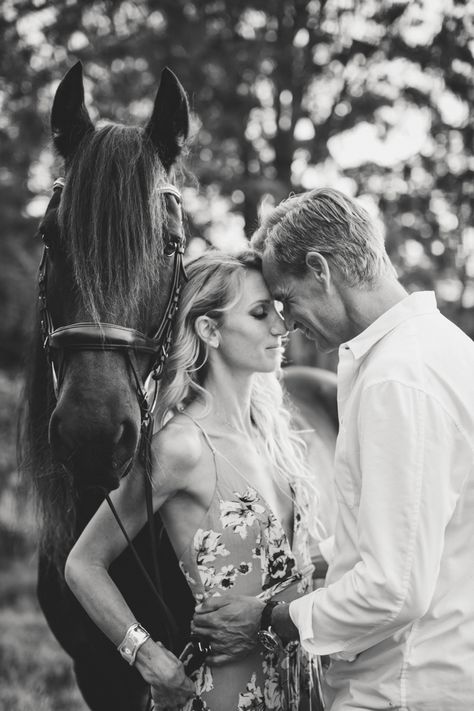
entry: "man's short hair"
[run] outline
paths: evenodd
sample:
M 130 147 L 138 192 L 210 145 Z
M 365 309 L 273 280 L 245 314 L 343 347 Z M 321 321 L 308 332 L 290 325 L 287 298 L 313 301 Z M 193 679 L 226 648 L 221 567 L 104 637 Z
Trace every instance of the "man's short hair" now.
M 292 196 L 282 202 L 266 217 L 252 238 L 252 247 L 262 255 L 269 254 L 280 268 L 293 275 L 303 275 L 306 270 L 306 254 L 312 251 L 320 252 L 331 261 L 350 286 L 372 286 L 381 274 L 396 274 L 385 249 L 382 229 L 363 207 L 354 200 L 335 189 L 322 188 Z

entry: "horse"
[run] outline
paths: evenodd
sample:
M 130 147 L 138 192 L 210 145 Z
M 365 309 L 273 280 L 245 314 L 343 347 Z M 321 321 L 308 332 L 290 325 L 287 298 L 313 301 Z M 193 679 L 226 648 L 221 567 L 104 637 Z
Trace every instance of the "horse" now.
M 39 303 L 25 395 L 25 410 L 19 437 L 21 468 L 33 481 L 42 524 L 37 593 L 45 618 L 61 646 L 72 658 L 79 689 L 90 708 L 98 711 L 144 709 L 148 690 L 140 675 L 123 661 L 114 647 L 94 625 L 65 585 L 63 571 L 68 551 L 107 494 L 118 486 L 137 458 L 151 406 L 146 398 L 166 359 L 181 276 L 184 235 L 179 192 L 174 183 L 189 131 L 188 97 L 175 74 L 164 68 L 149 122 L 145 128 L 111 124 L 95 127 L 85 106 L 82 67 L 79 62 L 64 76 L 55 94 L 51 115 L 52 140 L 65 165 L 65 183 L 56 182 L 54 193 L 38 231 L 45 246 L 39 272 Z M 138 618 L 158 640 L 165 640 L 167 620 L 157 612 L 157 600 L 138 569 L 129 548 L 114 562 L 110 572 Z M 194 603 L 158 519 L 154 525 L 161 536 L 160 565 L 165 572 L 162 590 L 183 637 L 176 645 L 183 645 Z M 135 541 L 135 548 L 146 569 L 153 569 L 148 531 L 141 531 Z
M 81 63 L 75 64 L 61 81 L 54 97 L 51 118 L 53 142 L 65 164 L 65 183 L 56 183 L 54 193 L 38 231 L 45 245 L 39 272 L 39 306 L 26 388 L 25 411 L 19 439 L 22 467 L 34 483 L 42 525 L 37 590 L 40 605 L 53 634 L 72 659 L 78 686 L 91 711 L 138 711 L 147 707 L 148 687 L 134 668 L 127 665 L 103 633 L 93 624 L 65 584 L 63 570 L 69 550 L 108 492 L 117 487 L 134 465 L 148 431 L 152 407 L 146 395 L 161 373 L 170 344 L 171 325 L 178 298 L 184 241 L 180 197 L 174 181 L 189 132 L 189 110 L 186 94 L 177 77 L 168 69 L 163 70 L 150 120 L 145 128 L 109 124 L 95 128 L 85 105 Z M 316 461 L 333 447 L 335 396 L 324 373 L 287 368 L 283 379 L 300 415 L 301 428 L 325 432 L 317 442 L 308 434 Z M 158 557 L 164 598 L 179 629 L 173 652 L 184 646 L 194 603 L 157 514 L 152 522 L 160 541 L 157 557 L 144 527 L 133 543 L 145 570 L 152 571 Z M 156 597 L 137 567 L 133 552 L 128 547 L 109 571 L 137 618 L 157 640 L 168 641 L 167 614 L 157 606 Z

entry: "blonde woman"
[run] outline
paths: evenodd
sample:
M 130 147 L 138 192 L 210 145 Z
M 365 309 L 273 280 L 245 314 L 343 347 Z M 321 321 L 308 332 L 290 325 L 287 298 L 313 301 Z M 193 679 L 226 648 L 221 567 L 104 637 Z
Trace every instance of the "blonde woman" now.
M 262 611 L 261 644 L 243 657 L 221 665 L 213 652 L 188 680 L 181 663 L 138 626 L 134 665 L 151 686 L 156 709 L 210 709 L 214 711 L 235 711 L 239 709 L 309 709 L 313 692 L 311 666 L 296 642 L 284 649 L 265 621 L 277 600 L 289 601 L 311 589 L 312 570 L 307 537 L 317 521 L 316 498 L 305 465 L 300 440 L 292 431 L 277 375 L 281 362 L 286 329 L 263 280 L 258 258 L 250 253 L 237 257 L 211 251 L 187 265 L 188 280 L 183 290 L 173 347 L 161 389 L 156 436 L 154 440 L 153 505 L 160 513 L 184 575 L 198 604 L 211 597 L 244 594 L 260 599 Z M 137 621 L 107 572 L 111 562 L 124 550 L 124 538 L 105 505 L 91 521 L 69 556 L 66 568 L 66 580 L 86 610 L 117 646 Z M 135 535 L 144 523 L 142 476 L 131 474 L 111 497 L 130 536 Z

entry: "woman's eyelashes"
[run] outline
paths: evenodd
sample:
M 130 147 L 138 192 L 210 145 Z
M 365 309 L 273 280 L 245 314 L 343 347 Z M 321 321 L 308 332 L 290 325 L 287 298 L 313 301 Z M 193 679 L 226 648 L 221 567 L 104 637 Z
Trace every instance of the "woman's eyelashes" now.
M 259 309 L 259 310 L 252 312 L 251 313 L 252 316 L 257 319 L 261 320 L 265 319 L 268 315 L 270 311 L 263 309 Z
M 275 313 L 281 318 L 283 318 L 283 305 L 280 301 L 276 301 L 269 305 L 262 305 L 250 312 L 253 317 L 261 320 L 267 318 L 271 312 Z

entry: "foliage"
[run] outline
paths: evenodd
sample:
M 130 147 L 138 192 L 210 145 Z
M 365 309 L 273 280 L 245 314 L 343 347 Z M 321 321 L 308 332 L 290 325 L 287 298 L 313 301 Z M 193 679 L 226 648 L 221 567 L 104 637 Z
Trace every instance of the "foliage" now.
M 435 288 L 446 312 L 473 336 L 474 278 L 473 179 L 473 17 L 467 0 L 140 0 L 64 0 L 53 5 L 39 0 L 6 0 L 0 16 L 2 78 L 0 88 L 3 110 L 0 125 L 0 144 L 3 156 L 0 183 L 3 264 L 1 294 L 8 307 L 2 323 L 2 360 L 12 362 L 25 347 L 29 307 L 33 299 L 33 274 L 39 251 L 31 238 L 58 166 L 48 146 L 48 115 L 57 80 L 78 57 L 85 63 L 87 97 L 98 115 L 119 121 L 144 123 L 150 111 L 160 70 L 167 64 L 177 73 L 189 93 L 195 114 L 195 135 L 189 162 L 200 188 L 191 179 L 185 194 L 193 251 L 207 241 L 219 246 L 240 245 L 256 226 L 258 213 L 292 192 L 329 183 L 360 197 L 386 223 L 388 248 L 408 288 Z

